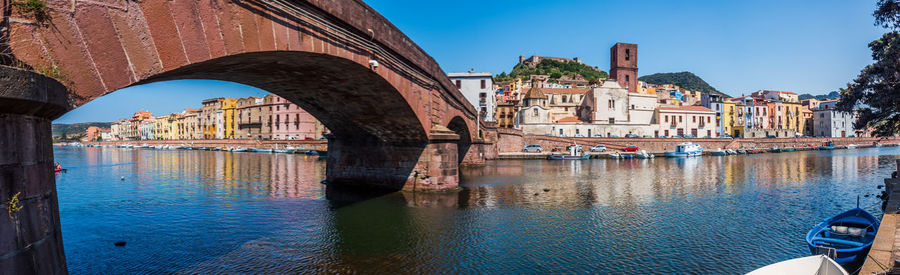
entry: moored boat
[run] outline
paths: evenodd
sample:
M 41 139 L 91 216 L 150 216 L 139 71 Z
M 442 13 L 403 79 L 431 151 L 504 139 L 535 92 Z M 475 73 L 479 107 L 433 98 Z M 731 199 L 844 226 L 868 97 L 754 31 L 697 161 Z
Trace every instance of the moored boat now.
M 580 146 L 575 145 L 577 144 L 571 144 L 568 149 L 568 154 L 554 154 L 548 155 L 547 160 L 582 160 L 590 158 L 590 154 L 584 154 L 583 151 L 579 150 Z
M 642 159 L 650 159 L 654 158 L 654 155 L 647 152 L 645 151 L 647 150 L 641 150 L 640 152 L 635 154 L 635 158 Z
M 854 144 L 850 144 L 846 146 L 846 149 L 856 149 L 857 147 L 858 146 Z
M 729 154 L 724 150 L 720 148 L 717 148 L 719 149 L 709 151 L 709 154 L 713 156 L 725 156 Z
M 731 149 L 726 149 L 726 153 L 729 155 L 736 155 L 739 153 L 735 150 Z
M 665 157 L 686 157 L 701 156 L 703 148 L 696 144 L 686 142 L 676 145 L 675 151 L 671 152 L 665 152 Z
M 838 263 L 824 255 L 813 255 L 815 256 L 810 256 L 792 259 L 779 262 L 759 268 L 746 274 L 747 275 L 792 274 L 809 274 L 832 275 L 848 275 L 847 271 L 842 268 Z
M 831 150 L 835 149 L 833 142 L 829 141 L 827 142 L 824 143 L 824 144 L 817 147 L 818 150 Z
M 824 220 L 812 228 L 806 235 L 806 240 L 810 251 L 814 254 L 826 254 L 843 266 L 856 268 L 861 265 L 872 245 L 879 226 L 879 221 L 869 213 L 858 207 Z

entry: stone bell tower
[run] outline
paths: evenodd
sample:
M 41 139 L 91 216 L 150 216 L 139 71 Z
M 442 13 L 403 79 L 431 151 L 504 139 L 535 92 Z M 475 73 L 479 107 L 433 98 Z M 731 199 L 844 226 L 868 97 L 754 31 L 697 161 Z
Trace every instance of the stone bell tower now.
M 621 43 L 616 43 L 611 49 L 611 61 L 609 77 L 616 80 L 619 84 L 630 92 L 640 93 L 639 92 L 637 76 L 638 71 L 637 62 L 637 44 Z

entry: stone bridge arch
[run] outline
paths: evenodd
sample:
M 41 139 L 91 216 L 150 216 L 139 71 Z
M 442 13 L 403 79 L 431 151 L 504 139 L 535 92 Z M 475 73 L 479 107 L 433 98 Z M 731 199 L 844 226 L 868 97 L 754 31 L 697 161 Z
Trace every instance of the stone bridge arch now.
M 386 190 L 456 189 L 458 182 L 457 162 L 447 163 L 447 159 L 461 160 L 457 144 L 468 144 L 477 139 L 476 112 L 434 60 L 387 20 L 361 1 L 213 0 L 73 0 L 69 1 L 43 0 L 48 8 L 39 14 L 20 10 L 8 0 L 0 0 L 2 19 L 0 33 L 2 67 L 0 71 L 0 198 L 4 202 L 19 192 L 25 207 L 15 215 L 35 223 L 0 222 L 0 266 L 11 266 L 16 273 L 61 273 L 65 271 L 54 181 L 51 172 L 50 122 L 59 116 L 98 97 L 132 85 L 175 79 L 214 79 L 242 83 L 273 92 L 305 109 L 332 130 L 326 173 L 329 186 L 365 187 Z

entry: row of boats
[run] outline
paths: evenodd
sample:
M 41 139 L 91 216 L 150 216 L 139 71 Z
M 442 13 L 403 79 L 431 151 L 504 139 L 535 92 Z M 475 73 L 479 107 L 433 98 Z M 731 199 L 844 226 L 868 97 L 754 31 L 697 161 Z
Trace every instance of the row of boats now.
M 769 149 L 721 149 L 711 150 L 707 152 L 711 156 L 722 156 L 746 154 L 792 152 L 798 150 L 833 150 L 837 147 L 830 141 L 818 146 L 810 145 L 806 145 L 796 148 L 781 148 L 774 146 Z M 704 148 L 696 144 L 685 142 L 675 146 L 675 150 L 663 153 L 665 157 L 675 158 L 692 157 L 704 155 Z M 572 144 L 568 146 L 568 154 L 552 154 L 547 157 L 551 160 L 571 160 L 588 159 L 592 156 L 583 152 L 578 144 Z M 633 154 L 625 154 L 615 153 L 607 154 L 607 157 L 613 159 L 649 159 L 655 157 L 644 150 Z M 844 147 L 847 149 L 856 149 L 857 145 L 851 144 Z M 881 144 L 877 143 L 872 147 L 881 147 Z
M 850 270 L 855 274 L 863 264 L 873 243 L 880 224 L 879 220 L 869 213 L 859 207 L 859 201 L 857 198 L 857 207 L 823 220 L 815 225 L 804 237 L 812 256 L 787 260 L 763 267 L 748 273 L 753 275 L 776 274 L 849 274 L 846 270 Z
M 100 147 L 133 148 L 137 148 L 161 150 L 192 150 L 215 151 L 242 152 L 282 153 L 289 154 L 300 154 L 326 156 L 328 151 L 322 150 L 308 150 L 302 147 L 286 146 L 277 146 L 273 148 L 258 148 L 237 146 L 215 147 L 208 147 L 188 145 L 184 144 L 180 145 L 150 145 L 145 143 L 141 145 L 130 144 L 108 145 L 102 145 L 98 146 L 88 145 L 85 147 Z

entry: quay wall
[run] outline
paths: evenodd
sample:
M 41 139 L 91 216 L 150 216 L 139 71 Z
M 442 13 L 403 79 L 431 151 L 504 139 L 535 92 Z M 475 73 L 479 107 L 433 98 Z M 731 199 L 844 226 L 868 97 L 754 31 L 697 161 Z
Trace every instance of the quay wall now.
M 302 147 L 308 150 L 327 150 L 327 140 L 271 140 L 261 141 L 246 139 L 222 139 L 220 140 L 147 140 L 125 141 L 101 141 L 87 142 L 84 144 L 101 145 L 112 145 L 127 144 L 140 145 L 144 144 L 153 145 L 174 145 L 178 146 L 187 145 L 198 147 L 250 147 L 264 149 L 274 148 L 276 145 L 280 147 L 289 145 L 296 147 Z
M 520 131 L 500 128 L 498 132 L 498 140 L 495 144 L 499 153 L 512 153 L 521 152 L 525 144 L 540 144 L 546 152 L 554 148 L 567 146 L 574 141 L 585 147 L 601 144 L 612 150 L 620 150 L 628 145 L 637 145 L 640 149 L 654 152 L 671 150 L 678 144 L 685 142 L 697 143 L 702 147 L 709 149 L 721 148 L 726 149 L 756 148 L 765 149 L 777 146 L 782 148 L 808 146 L 818 146 L 828 141 L 832 141 L 835 146 L 845 146 L 850 144 L 863 145 L 870 145 L 876 142 L 881 143 L 900 143 L 900 138 L 895 137 L 885 138 L 874 137 L 816 138 L 703 138 L 618 138 L 596 137 L 591 138 L 583 137 L 574 138 L 524 134 Z

